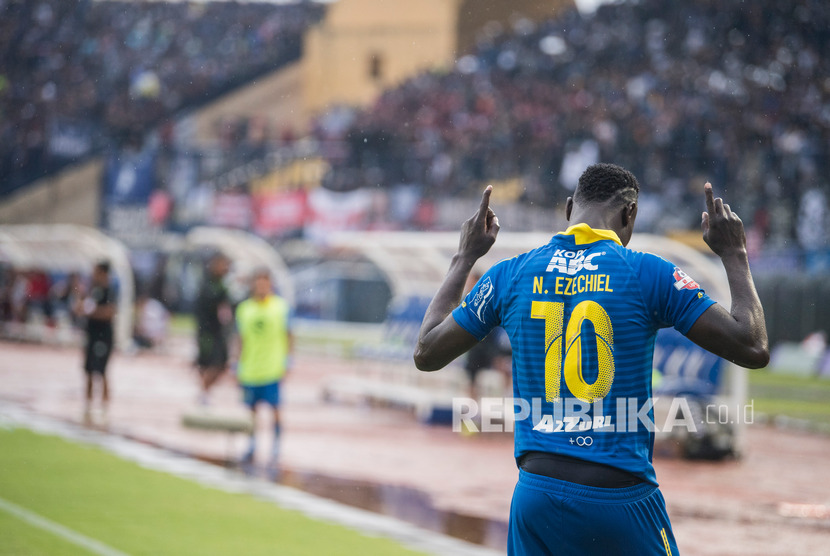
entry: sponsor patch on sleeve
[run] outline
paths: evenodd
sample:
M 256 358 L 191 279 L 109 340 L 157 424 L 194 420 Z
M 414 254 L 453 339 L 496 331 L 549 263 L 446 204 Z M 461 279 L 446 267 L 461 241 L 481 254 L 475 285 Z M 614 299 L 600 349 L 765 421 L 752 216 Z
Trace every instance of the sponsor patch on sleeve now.
M 675 280 L 674 287 L 679 291 L 684 289 L 689 290 L 693 290 L 700 289 L 700 285 L 678 267 L 674 268 L 673 276 Z

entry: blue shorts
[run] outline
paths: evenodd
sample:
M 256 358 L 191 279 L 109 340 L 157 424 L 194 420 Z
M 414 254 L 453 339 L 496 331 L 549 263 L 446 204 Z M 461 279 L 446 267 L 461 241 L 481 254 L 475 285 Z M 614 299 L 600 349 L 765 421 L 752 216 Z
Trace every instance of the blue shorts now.
M 647 483 L 625 488 L 606 488 L 590 487 L 533 474 L 520 470 L 519 480 L 515 488 L 511 506 L 508 540 L 508 554 L 516 556 L 629 556 L 675 556 L 679 555 L 661 492 L 655 485 Z
M 242 385 L 244 403 L 250 408 L 254 408 L 258 402 L 264 402 L 275 408 L 279 406 L 280 396 L 279 382 L 275 382 L 262 385 L 252 386 Z

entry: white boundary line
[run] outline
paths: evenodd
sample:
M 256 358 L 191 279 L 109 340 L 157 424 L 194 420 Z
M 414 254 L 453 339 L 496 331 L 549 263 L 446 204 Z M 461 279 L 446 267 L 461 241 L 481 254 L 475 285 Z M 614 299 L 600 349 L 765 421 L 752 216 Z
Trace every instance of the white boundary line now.
M 344 526 L 370 536 L 390 538 L 414 550 L 438 556 L 496 556 L 504 553 L 424 529 L 397 519 L 346 505 L 261 479 L 248 477 L 213 465 L 111 434 L 84 428 L 34 413 L 6 400 L 0 400 L 0 427 L 18 427 L 78 442 L 95 445 L 126 460 L 132 461 L 146 468 L 164 472 L 194 481 L 207 486 L 228 492 L 243 493 L 272 502 L 281 507 L 297 511 L 315 519 Z
M 22 507 L 0 498 L 0 510 L 12 515 L 29 524 L 60 537 L 93 553 L 102 556 L 128 556 L 127 554 L 111 547 L 103 543 L 50 520 Z

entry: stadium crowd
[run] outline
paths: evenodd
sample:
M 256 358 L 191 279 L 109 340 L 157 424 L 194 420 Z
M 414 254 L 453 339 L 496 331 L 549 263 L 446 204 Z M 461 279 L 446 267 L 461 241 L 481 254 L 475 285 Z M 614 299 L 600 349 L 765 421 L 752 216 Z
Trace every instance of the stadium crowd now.
M 307 1 L 284 5 L 228 2 L 193 3 L 183 2 L 60 0 L 0 0 L 0 194 L 7 192 L 115 140 L 145 132 L 173 111 L 208 100 L 243 82 L 299 56 L 303 31 L 323 14 L 321 5 Z
M 386 92 L 367 110 L 337 106 L 315 121 L 314 135 L 332 167 L 322 185 L 338 191 L 370 186 L 414 185 L 426 199 L 464 196 L 484 183 L 521 177 L 522 201 L 543 206 L 560 204 L 575 184 L 574 176 L 593 160 L 611 160 L 631 169 L 642 181 L 640 229 L 657 232 L 697 227 L 700 183 L 708 179 L 725 190 L 747 223 L 753 247 L 825 250 L 828 244 L 827 174 L 830 155 L 830 6 L 818 0 L 753 2 L 697 0 L 677 6 L 651 0 L 602 6 L 594 15 L 569 11 L 540 24 L 517 18 L 510 30 L 491 23 L 482 30 L 477 48 L 457 61 L 453 69 L 425 72 Z M 322 14 L 320 4 L 307 1 L 279 6 L 252 3 L 94 2 L 84 0 L 0 1 L 0 194 L 118 138 L 129 146 L 166 115 L 182 107 L 194 105 L 297 54 L 303 31 Z M 296 139 L 292 132 L 262 118 L 217 121 L 217 149 L 229 169 L 266 159 Z
M 359 184 L 422 183 L 427 195 L 461 194 L 486 181 L 522 175 L 526 202 L 553 204 L 562 201 L 574 184 L 572 166 L 583 168 L 594 159 L 612 161 L 633 170 L 643 186 L 641 221 L 650 229 L 689 228 L 700 223 L 700 186 L 706 178 L 725 190 L 753 231 L 770 246 L 783 246 L 797 236 L 803 248 L 827 247 L 826 179 L 830 157 L 830 4 L 819 0 L 785 1 L 696 0 L 680 4 L 644 0 L 603 6 L 589 17 L 573 11 L 539 25 L 520 19 L 510 31 L 489 25 L 474 52 L 459 59 L 453 71 L 426 72 L 384 93 L 371 108 L 318 121 L 316 135 L 326 145 L 342 141 L 347 148 L 332 149 L 332 187 L 346 190 Z M 810 224 L 797 225 L 799 212 Z

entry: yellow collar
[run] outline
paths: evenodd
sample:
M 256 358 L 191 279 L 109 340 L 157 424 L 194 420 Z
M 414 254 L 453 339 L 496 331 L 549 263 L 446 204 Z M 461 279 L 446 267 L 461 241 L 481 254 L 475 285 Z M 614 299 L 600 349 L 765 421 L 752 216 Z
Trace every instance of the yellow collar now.
M 600 229 L 594 229 L 583 223 L 570 226 L 566 231 L 559 233 L 567 235 L 573 235 L 575 244 L 579 245 L 591 243 L 602 240 L 610 240 L 622 246 L 621 241 L 616 233 L 612 230 Z

